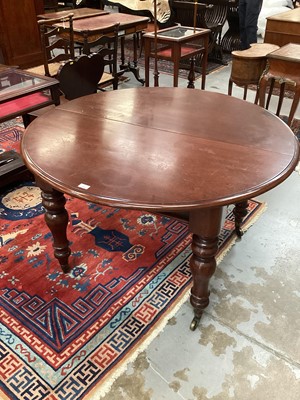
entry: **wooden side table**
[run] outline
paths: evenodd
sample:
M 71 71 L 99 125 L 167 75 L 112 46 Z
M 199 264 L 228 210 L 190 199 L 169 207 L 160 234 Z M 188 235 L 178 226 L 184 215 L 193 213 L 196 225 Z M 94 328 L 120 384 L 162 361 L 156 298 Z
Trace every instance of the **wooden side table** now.
M 155 58 L 170 61 L 174 63 L 173 72 L 173 86 L 178 87 L 178 78 L 180 61 L 184 59 L 191 59 L 191 71 L 190 69 L 188 88 L 194 88 L 194 57 L 199 54 L 202 54 L 201 72 L 202 76 L 201 89 L 205 89 L 206 72 L 209 38 L 210 29 L 195 28 L 180 26 L 159 30 L 157 33 L 157 42 L 158 48 L 156 53 L 155 50 L 155 36 L 154 32 L 147 33 L 143 36 L 145 49 L 145 86 L 149 87 L 149 68 L 150 58 Z
M 259 105 L 264 108 L 265 102 L 265 95 L 267 85 L 270 79 L 273 86 L 275 80 L 280 84 L 280 93 L 276 115 L 279 116 L 280 111 L 284 96 L 285 83 L 294 85 L 295 89 L 295 92 L 288 120 L 288 125 L 291 126 L 300 98 L 300 44 L 290 43 L 271 53 L 267 57 L 267 71 L 261 78 L 259 90 Z M 271 85 L 270 92 L 271 94 L 272 87 Z
M 231 74 L 229 80 L 228 91 L 228 95 L 232 95 L 232 87 L 234 82 L 238 86 L 244 87 L 244 94 L 243 99 L 246 100 L 247 94 L 248 85 L 253 84 L 257 85 L 257 92 L 255 100 L 256 105 L 258 101 L 258 86 L 260 78 L 263 72 L 266 67 L 267 59 L 267 54 L 276 50 L 279 49 L 279 46 L 271 44 L 265 43 L 253 43 L 250 48 L 246 50 L 236 51 L 232 51 L 232 65 Z

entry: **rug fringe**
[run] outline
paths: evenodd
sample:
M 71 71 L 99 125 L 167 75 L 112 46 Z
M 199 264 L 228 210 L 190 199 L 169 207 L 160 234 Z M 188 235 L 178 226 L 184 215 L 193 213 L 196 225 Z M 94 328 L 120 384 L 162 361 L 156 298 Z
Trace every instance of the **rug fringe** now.
M 90 394 L 85 397 L 86 400 L 99 400 L 108 393 L 116 379 L 118 378 L 127 370 L 128 364 L 134 362 L 138 355 L 144 351 L 151 343 L 164 329 L 169 321 L 179 310 L 185 302 L 189 300 L 190 294 L 191 284 L 183 290 L 182 294 L 178 297 L 178 301 L 174 305 L 170 307 L 167 313 L 156 326 L 154 329 L 147 333 L 147 337 L 141 345 L 137 344 L 130 354 L 123 359 L 122 366 L 118 366 L 116 371 L 112 371 L 102 382 L 98 382 L 101 388 L 95 387 Z M 243 226 L 243 232 L 247 231 L 258 219 L 267 208 L 267 204 L 262 202 L 261 205 L 251 218 L 251 220 L 247 221 Z M 222 255 L 216 258 L 217 266 L 223 260 L 225 256 L 237 241 L 238 237 L 235 235 L 229 242 L 225 249 L 222 250 Z

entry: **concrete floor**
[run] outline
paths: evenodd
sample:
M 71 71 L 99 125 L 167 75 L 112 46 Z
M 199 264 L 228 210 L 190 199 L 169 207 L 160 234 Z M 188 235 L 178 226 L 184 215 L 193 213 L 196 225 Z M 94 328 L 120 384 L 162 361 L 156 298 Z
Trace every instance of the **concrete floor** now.
M 276 188 L 259 198 L 267 203 L 267 210 L 225 257 L 211 281 L 211 302 L 204 315 L 198 328 L 193 333 L 189 328 L 193 313 L 189 300 L 184 304 L 163 330 L 114 383 L 104 400 L 193 400 L 225 400 L 229 399 L 242 400 L 300 400 L 300 207 L 300 176 L 296 171 L 287 180 Z M 229 65 L 207 76 L 206 90 L 226 93 L 231 66 Z M 130 80 L 122 85 L 122 89 L 141 86 L 135 80 L 132 74 L 128 74 Z M 160 74 L 160 86 L 172 86 L 172 81 L 170 76 Z M 288 115 L 290 101 L 284 101 L 283 114 Z M 242 98 L 242 89 L 234 87 L 234 96 Z M 249 91 L 249 100 L 253 101 L 255 92 Z M 180 80 L 180 86 L 186 87 L 186 81 Z M 300 106 L 296 116 L 300 118 Z M 195 85 L 200 89 L 200 80 Z M 275 101 L 270 108 L 275 110 Z

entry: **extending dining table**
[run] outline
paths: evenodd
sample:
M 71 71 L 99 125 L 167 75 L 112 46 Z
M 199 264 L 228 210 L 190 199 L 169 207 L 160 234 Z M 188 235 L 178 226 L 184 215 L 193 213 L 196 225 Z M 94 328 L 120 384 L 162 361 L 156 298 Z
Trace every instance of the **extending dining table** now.
M 294 134 L 284 122 L 263 108 L 236 98 L 217 93 L 179 88 L 147 87 L 89 95 L 58 106 L 52 111 L 33 121 L 26 130 L 21 143 L 22 154 L 26 164 L 35 176 L 37 183 L 41 189 L 46 222 L 54 238 L 54 253 L 65 273 L 69 271 L 70 248 L 66 233 L 68 221 L 64 194 L 102 205 L 132 209 L 146 210 L 156 213 L 186 214 L 192 238 L 190 266 L 193 279 L 190 301 L 194 309 L 194 317 L 190 329 L 195 329 L 205 308 L 209 303 L 209 282 L 215 271 L 218 248 L 218 236 L 221 229 L 223 206 L 242 203 L 277 186 L 291 174 L 299 160 L 299 144 Z

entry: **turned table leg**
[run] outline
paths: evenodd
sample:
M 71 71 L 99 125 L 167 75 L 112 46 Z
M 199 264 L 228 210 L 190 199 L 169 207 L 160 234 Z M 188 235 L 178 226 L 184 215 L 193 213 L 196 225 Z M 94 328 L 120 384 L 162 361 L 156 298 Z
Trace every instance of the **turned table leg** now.
M 63 271 L 66 273 L 70 271 L 70 267 L 68 261 L 68 259 L 71 253 L 66 233 L 69 217 L 68 219 L 68 214 L 65 208 L 66 199 L 62 193 L 56 190 L 37 179 L 36 182 L 42 192 L 42 203 L 45 209 L 45 221 L 53 236 L 53 241 L 54 255 L 58 260 Z
M 218 237 L 221 228 L 222 212 L 222 207 L 218 207 L 216 208 L 203 209 L 192 211 L 190 214 L 189 222 L 190 230 L 193 234 L 192 247 L 192 256 L 190 260 L 190 266 L 193 278 L 193 286 L 191 292 L 190 302 L 194 309 L 194 318 L 190 326 L 190 330 L 195 330 L 198 325 L 204 309 L 209 305 L 209 282 L 215 271 L 216 267 L 216 261 L 215 257 L 218 251 Z

